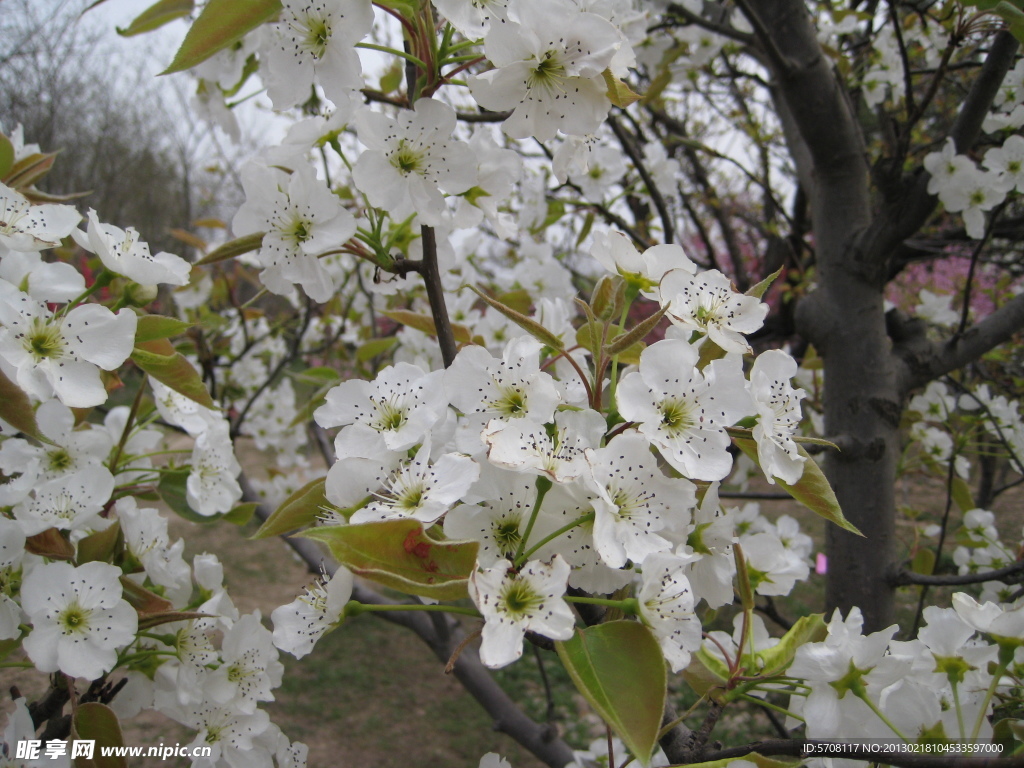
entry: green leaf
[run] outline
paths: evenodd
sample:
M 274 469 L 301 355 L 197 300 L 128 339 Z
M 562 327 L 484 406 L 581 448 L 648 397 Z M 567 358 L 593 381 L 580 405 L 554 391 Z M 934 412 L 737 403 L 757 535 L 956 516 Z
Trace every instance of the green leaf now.
M 380 90 L 385 94 L 392 93 L 400 88 L 404 79 L 404 68 L 401 60 L 396 58 L 392 64 L 381 76 L 379 83 Z
M 533 306 L 534 302 L 528 291 L 520 288 L 509 291 L 499 294 L 496 298 L 505 305 L 523 314 L 528 314 Z
M 194 266 L 205 265 L 222 261 L 262 248 L 262 240 L 266 233 L 254 233 L 236 239 L 223 244 L 196 262 Z
M 746 291 L 746 295 L 761 299 L 773 283 L 780 275 L 784 270 L 780 267 L 778 270 Z
M 294 492 L 265 520 L 257 531 L 251 538 L 258 539 L 281 535 L 313 523 L 321 512 L 330 505 L 325 496 L 325 477 L 311 482 Z
M 421 314 L 406 310 L 393 310 L 380 313 L 401 324 L 406 325 L 429 335 L 436 336 L 436 327 L 433 319 L 430 315 Z M 471 343 L 471 335 L 469 329 L 462 325 L 455 323 L 451 324 L 454 337 L 457 342 L 465 344 Z
M 730 673 L 726 664 L 719 658 L 711 654 L 702 646 L 696 653 L 692 654 L 691 663 L 681 673 L 687 684 L 700 696 L 708 696 L 716 701 L 721 702 L 726 691 Z
M 192 68 L 243 38 L 248 32 L 275 17 L 281 10 L 281 0 L 209 0 L 200 15 L 192 25 L 169 67 L 160 74 L 168 74 Z
M 845 518 L 834 492 L 821 470 L 805 450 L 798 445 L 798 453 L 805 458 L 803 475 L 795 485 L 790 485 L 777 478 L 775 482 L 796 500 L 815 513 L 852 533 L 864 536 L 852 523 Z M 744 438 L 732 434 L 732 441 L 759 466 L 756 443 L 753 439 Z
M 158 315 L 139 315 L 135 339 L 136 343 L 152 341 L 178 336 L 194 324 L 179 320 L 175 318 Z
M 997 4 L 993 10 L 994 13 L 1003 19 L 1007 26 L 1008 31 L 1020 42 L 1024 42 L 1024 11 L 1009 2 L 1003 0 Z
M 665 306 L 647 318 L 641 321 L 627 332 L 617 337 L 605 347 L 605 353 L 609 355 L 622 354 L 630 348 L 641 343 L 648 334 L 653 331 L 668 310 L 668 306 Z
M 131 358 L 136 365 L 151 376 L 179 393 L 212 410 L 216 407 L 199 374 L 189 361 L 182 355 L 174 350 L 170 343 L 164 339 L 142 343 L 134 348 Z
M 578 630 L 571 640 L 556 643 L 557 652 L 578 690 L 596 711 L 608 724 L 642 765 L 647 766 L 656 745 L 665 703 L 667 684 L 666 667 L 658 642 L 647 627 L 636 621 L 613 621 Z
M 934 550 L 923 547 L 917 550 L 910 564 L 910 570 L 914 573 L 926 575 L 932 575 L 934 572 L 934 568 L 936 560 Z
M 823 614 L 814 614 L 800 617 L 779 641 L 776 645 L 755 654 L 764 664 L 756 673 L 765 676 L 769 676 L 781 673 L 788 668 L 795 656 L 796 650 L 804 644 L 823 641 L 827 634 L 827 627 L 824 621 Z
M 31 402 L 27 394 L 0 370 L 0 418 L 19 431 L 32 436 L 39 436 L 39 432 Z
M 58 153 L 50 153 L 46 154 L 36 153 L 23 158 L 15 163 L 9 170 L 3 181 L 8 186 L 15 189 L 20 189 L 31 186 L 37 180 L 50 171 Z
M 372 339 L 359 346 L 356 351 L 356 357 L 359 362 L 366 362 L 385 353 L 397 345 L 398 341 L 397 337 L 391 337 Z
M 799 758 L 782 759 L 774 757 L 763 756 L 756 752 L 752 752 L 745 755 L 740 759 L 752 762 L 759 768 L 794 768 L 804 762 Z M 688 764 L 686 768 L 725 768 L 738 759 L 734 757 L 719 760 Z
M 543 344 L 556 350 L 562 350 L 564 346 L 563 342 L 553 333 L 536 321 L 489 296 L 474 286 L 467 286 L 472 290 L 487 304 L 514 322 L 529 333 Z
M 111 525 L 101 531 L 92 534 L 82 539 L 78 544 L 77 564 L 81 565 L 86 562 L 94 561 L 105 562 L 112 562 L 113 558 L 120 536 L 120 522 L 116 521 Z
M 190 14 L 194 7 L 194 0 L 159 0 L 134 19 L 127 28 L 115 28 L 118 34 L 127 37 L 137 35 L 157 29 L 172 21 Z
M 227 512 L 223 514 L 223 520 L 232 524 L 240 526 L 247 524 L 252 518 L 259 505 L 257 502 L 246 502 L 236 506 Z
M 357 574 L 404 593 L 442 600 L 457 600 L 468 596 L 468 579 L 475 566 L 478 547 L 478 542 L 439 542 L 428 537 L 418 521 L 412 518 L 363 524 L 319 527 L 305 531 L 298 535 L 326 543 L 337 560 Z
M 607 95 L 612 104 L 621 108 L 625 108 L 643 97 L 631 90 L 629 86 L 612 74 L 610 70 L 606 69 L 603 73 L 604 80 L 606 85 Z
M 614 346 L 618 349 L 621 345 L 617 344 L 623 335 L 620 328 L 611 328 L 608 335 L 609 339 L 603 351 L 607 355 L 617 354 L 619 363 L 625 365 L 632 365 L 639 364 L 641 354 L 646 347 L 641 341 L 628 346 L 615 353 L 608 352 Z M 596 351 L 596 346 L 600 344 L 600 338 L 595 340 L 591 338 L 594 327 L 600 332 L 603 325 L 586 324 L 580 326 L 576 334 L 576 343 L 587 349 Z
M 111 708 L 98 702 L 88 702 L 75 707 L 73 718 L 73 732 L 79 739 L 95 741 L 93 756 L 91 759 L 80 757 L 75 759 L 75 768 L 127 768 L 127 759 L 123 756 L 102 755 L 105 747 L 124 747 L 124 739 L 117 716 Z
M 961 512 L 964 513 L 977 508 L 969 484 L 962 478 L 958 476 L 954 476 L 951 489 L 953 500 Z
M 0 178 L 4 178 L 10 171 L 13 166 L 15 157 L 13 145 L 7 136 L 0 134 Z

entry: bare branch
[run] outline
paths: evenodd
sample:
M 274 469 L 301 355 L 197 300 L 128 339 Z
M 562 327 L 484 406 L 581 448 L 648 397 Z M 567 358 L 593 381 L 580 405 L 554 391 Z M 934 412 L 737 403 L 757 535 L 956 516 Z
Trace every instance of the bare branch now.
M 658 212 L 662 222 L 665 242 L 670 244 L 675 242 L 675 231 L 671 215 L 664 199 L 645 165 L 643 157 L 635 143 L 634 139 L 621 125 L 614 115 L 609 115 L 607 122 L 618 139 L 625 152 L 629 156 L 647 188 L 649 194 Z
M 1016 583 L 1024 580 L 1024 561 L 1018 561 L 1003 568 L 977 573 L 928 575 L 902 570 L 892 576 L 890 583 L 894 586 L 921 585 L 932 586 L 961 586 L 985 583 L 991 581 L 1003 581 L 1009 583 Z
M 1024 329 L 1024 294 L 1021 294 L 958 337 L 945 342 L 920 345 L 904 353 L 903 358 L 906 368 L 904 372 L 903 391 L 907 392 L 966 365 Z

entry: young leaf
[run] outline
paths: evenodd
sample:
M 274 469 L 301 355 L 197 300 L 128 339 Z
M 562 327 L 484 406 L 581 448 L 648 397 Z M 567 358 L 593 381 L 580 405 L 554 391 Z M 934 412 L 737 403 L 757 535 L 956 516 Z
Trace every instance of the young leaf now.
M 173 337 L 182 333 L 193 325 L 175 318 L 152 314 L 150 315 L 139 315 L 138 320 L 135 340 L 135 344 Z
M 748 295 L 759 299 L 762 298 L 772 284 L 779 276 L 784 269 L 780 267 L 778 270 L 763 280 L 753 286 L 746 291 L 746 295 Z
M 192 68 L 222 50 L 232 45 L 252 30 L 276 16 L 282 9 L 280 0 L 209 0 L 200 15 L 192 25 L 169 67 L 160 74 L 168 74 Z
M 128 37 L 155 30 L 174 20 L 188 15 L 194 9 L 194 0 L 159 0 L 134 19 L 127 28 L 116 27 L 117 34 Z
M 667 305 L 638 323 L 630 330 L 617 337 L 606 346 L 605 353 L 611 356 L 622 353 L 642 341 L 658 324 L 664 316 L 668 309 Z
M 762 660 L 763 666 L 758 670 L 758 674 L 768 676 L 779 674 L 788 668 L 793 659 L 798 648 L 804 644 L 823 641 L 827 634 L 827 627 L 824 621 L 823 614 L 814 614 L 800 617 L 779 641 L 776 645 L 757 653 L 758 658 Z
M 94 741 L 93 758 L 76 757 L 75 762 L 76 768 L 127 768 L 127 761 L 125 757 L 105 754 L 105 748 L 124 747 L 124 739 L 117 716 L 111 708 L 98 702 L 79 703 L 73 713 L 73 733 L 80 739 Z
M 635 621 L 613 621 L 579 630 L 571 640 L 556 643 L 556 650 L 570 676 L 583 696 L 621 739 L 642 765 L 647 766 L 656 745 L 667 691 L 666 666 L 658 643 L 647 627 Z
M 643 97 L 631 90 L 629 86 L 619 79 L 614 77 L 610 70 L 603 71 L 603 75 L 607 90 L 607 95 L 612 104 L 621 108 L 625 108 Z
M 352 525 L 318 527 L 303 532 L 299 535 L 326 543 L 337 560 L 357 574 L 404 593 L 442 600 L 457 600 L 468 596 L 468 579 L 476 563 L 478 542 L 439 542 L 428 537 L 420 523 L 412 518 Z
M 406 325 L 429 335 L 436 336 L 436 328 L 433 318 L 427 315 L 404 310 L 381 311 L 382 314 L 401 324 Z M 452 323 L 452 329 L 455 340 L 460 343 L 466 344 L 471 343 L 471 335 L 469 329 L 460 324 Z
M 514 322 L 548 347 L 561 351 L 564 347 L 563 342 L 553 333 L 531 318 L 518 312 L 485 294 L 485 293 L 473 286 L 467 286 L 490 306 Z
M 324 493 L 325 477 L 309 483 L 291 494 L 263 523 L 251 538 L 258 539 L 281 535 L 313 523 L 325 507 L 329 505 Z
M 120 521 L 116 521 L 105 529 L 85 537 L 78 544 L 77 563 L 80 565 L 89 561 L 111 562 L 117 547 L 121 532 Z
M 13 382 L 0 369 L 0 418 L 7 422 L 19 431 L 32 436 L 38 436 L 39 432 L 31 402 L 27 394 Z
M 36 153 L 19 160 L 12 166 L 7 174 L 3 179 L 3 183 L 12 188 L 20 190 L 31 185 L 37 180 L 49 172 L 58 153 L 50 153 L 46 154 Z
M 198 261 L 193 266 L 200 266 L 226 260 L 262 248 L 262 241 L 265 233 L 253 233 L 228 242 L 218 247 Z
M 166 339 L 137 343 L 131 355 L 131 359 L 139 368 L 170 388 L 206 407 L 212 409 L 216 407 L 199 374 L 188 360 L 174 349 Z
M 14 163 L 15 156 L 13 146 L 8 137 L 0 133 L 0 178 L 4 178 L 10 171 Z
M 805 458 L 803 475 L 795 485 L 790 485 L 777 478 L 776 482 L 796 500 L 815 513 L 849 531 L 858 535 L 864 535 L 844 516 L 834 492 L 821 470 L 805 450 L 798 445 L 798 453 Z M 733 443 L 759 466 L 756 442 L 751 439 L 739 437 L 734 434 L 732 437 Z

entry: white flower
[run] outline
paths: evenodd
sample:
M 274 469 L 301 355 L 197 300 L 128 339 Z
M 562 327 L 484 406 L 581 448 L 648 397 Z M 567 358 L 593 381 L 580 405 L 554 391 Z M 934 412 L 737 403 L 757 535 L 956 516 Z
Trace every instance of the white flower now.
M 450 138 L 457 120 L 452 107 L 433 99 L 419 99 L 412 110 L 404 110 L 394 119 L 375 111 L 367 109 L 358 112 L 355 120 L 360 141 L 368 148 L 359 157 L 353 169 L 353 179 L 357 187 L 366 194 L 371 204 L 386 211 L 397 223 L 416 213 L 422 223 L 433 226 L 441 225 L 446 208 L 442 193 L 459 194 L 471 188 L 477 181 L 476 160 L 469 144 Z
M 322 574 L 314 584 L 295 600 L 274 610 L 271 616 L 274 625 L 273 640 L 276 647 L 299 658 L 310 653 L 318 640 L 335 624 L 339 621 L 346 605 L 351 597 L 353 585 L 353 574 L 347 569 L 340 566 L 332 578 Z
M 153 583 L 173 591 L 186 590 L 191 593 L 191 572 L 182 556 L 184 540 L 180 539 L 172 546 L 168 532 L 168 521 L 154 508 L 139 508 L 134 497 L 123 497 L 116 502 L 114 509 L 121 526 L 126 549 L 140 562 Z
M 259 278 L 273 293 L 287 295 L 295 284 L 300 285 L 308 296 L 318 302 L 326 302 L 335 293 L 335 281 L 318 255 L 328 250 L 341 247 L 355 233 L 356 225 L 354 218 L 307 166 L 298 167 L 286 179 L 282 172 L 253 162 L 242 168 L 242 181 L 247 200 L 233 218 L 232 226 L 236 235 L 265 232 L 257 259 L 264 269 Z
M 513 138 L 535 137 L 543 142 L 553 138 L 558 130 L 571 135 L 594 134 L 611 107 L 602 75 L 624 43 L 619 31 L 607 21 L 594 14 L 579 12 L 572 4 L 555 0 L 543 3 L 514 2 L 509 9 L 509 21 L 492 26 L 485 39 L 485 53 L 497 69 L 467 79 L 472 95 L 483 108 L 496 111 L 514 110 L 502 129 Z
M 557 554 L 549 565 L 538 561 L 530 561 L 517 573 L 511 572 L 512 564 L 509 560 L 500 561 L 494 568 L 474 571 L 469 582 L 470 597 L 485 618 L 480 655 L 482 663 L 491 668 L 499 668 L 510 664 L 522 655 L 522 645 L 526 630 L 533 631 L 554 640 L 567 640 L 572 637 L 575 623 L 573 612 L 563 599 L 570 570 L 568 563 Z
M 58 246 L 63 238 L 70 235 L 82 217 L 71 205 L 33 205 L 20 193 L 0 183 L 0 256 L 9 251 L 37 251 Z
M 170 284 L 180 286 L 188 284 L 192 266 L 179 256 L 166 252 L 151 254 L 149 245 L 139 239 L 139 234 L 133 227 L 123 230 L 113 225 L 100 223 L 95 210 L 91 209 L 88 214 L 89 223 L 87 234 L 76 229 L 72 233 L 75 240 L 83 249 L 96 254 L 107 269 L 143 285 Z
M 690 522 L 690 511 L 696 504 L 695 487 L 686 479 L 669 479 L 658 469 L 656 456 L 650 452 L 650 442 L 643 435 L 633 432 L 618 435 L 604 448 L 586 451 L 590 471 L 584 478 L 587 485 L 598 493 L 595 499 L 594 543 L 604 562 L 614 568 L 623 567 L 628 559 L 639 565 L 652 553 L 671 549 L 671 543 L 656 532 L 668 528 L 684 529 Z
M 59 672 L 92 680 L 111 670 L 116 662 L 116 649 L 128 644 L 134 639 L 137 628 L 137 613 L 121 596 L 120 569 L 106 563 L 90 562 L 76 568 L 64 562 L 37 565 L 26 576 L 21 589 L 22 605 L 34 628 L 22 644 L 26 653 L 41 672 Z
M 31 536 L 53 527 L 62 530 L 82 530 L 94 527 L 101 522 L 98 517 L 109 500 L 114 488 L 114 478 L 104 467 L 102 473 L 86 467 L 77 472 L 47 480 L 36 487 L 32 496 L 14 507 L 14 515 L 27 535 Z
M 44 262 L 40 253 L 10 251 L 0 258 L 0 279 L 5 280 L 13 286 L 22 288 L 35 300 L 44 303 L 62 303 L 70 301 L 85 291 L 85 278 L 70 264 L 62 262 Z
M 805 456 L 801 456 L 793 439 L 801 418 L 800 402 L 807 394 L 801 389 L 795 389 L 790 382 L 797 370 L 797 362 L 782 350 L 768 350 L 757 357 L 750 372 L 749 389 L 758 411 L 758 421 L 753 430 L 760 464 L 769 483 L 774 484 L 776 477 L 789 484 L 795 484 L 803 474 Z
M 702 633 L 701 623 L 694 611 L 695 598 L 684 570 L 695 556 L 684 557 L 663 553 L 651 554 L 644 562 L 642 586 L 638 595 L 640 615 L 655 635 L 673 672 L 678 672 L 688 666 L 692 653 L 700 649 Z
M 370 503 L 356 511 L 349 520 L 353 523 L 410 518 L 429 524 L 435 522 L 468 491 L 479 475 L 479 465 L 468 457 L 452 453 L 444 454 L 434 463 L 429 462 L 430 444 L 429 438 L 419 450 L 414 458 L 400 466 L 374 495 L 374 499 Z
M 628 374 L 622 379 L 616 393 L 619 412 L 627 420 L 639 423 L 639 431 L 658 448 L 663 457 L 685 477 L 704 480 L 721 480 L 732 469 L 732 459 L 728 452 L 730 440 L 724 428 L 751 410 L 750 398 L 743 388 L 745 381 L 726 359 L 714 361 L 705 368 L 708 378 L 696 368 L 698 353 L 685 340 L 669 339 L 653 344 L 641 353 L 639 371 Z
M 268 93 L 276 110 L 285 110 L 308 99 L 315 79 L 323 88 L 328 98 L 337 103 L 344 101 L 350 91 L 362 87 L 360 60 L 354 45 L 370 31 L 373 21 L 373 12 L 370 0 L 283 0 L 278 23 L 271 28 L 264 50 L 265 78 Z
M 489 30 L 494 22 L 501 24 L 507 21 L 506 7 L 509 0 L 473 0 L 469 3 L 465 0 L 437 0 L 434 4 L 455 29 L 471 40 L 482 38 Z
M 191 469 L 186 482 L 187 502 L 192 509 L 202 516 L 208 516 L 229 511 L 241 497 L 242 491 L 236 479 L 242 470 L 233 452 L 233 447 L 229 434 L 229 426 L 225 420 L 213 424 L 196 439 L 191 459 Z
M 222 665 L 208 676 L 206 687 L 213 700 L 223 704 L 230 703 L 246 714 L 252 714 L 256 709 L 257 702 L 274 700 L 272 689 L 281 684 L 284 669 L 278 658 L 278 653 L 273 643 L 271 632 L 261 625 L 259 611 L 243 616 L 224 635 L 221 651 Z
M 68 407 L 91 407 L 104 403 L 107 395 L 98 369 L 114 370 L 124 362 L 133 349 L 137 317 L 131 309 L 122 309 L 116 314 L 97 304 L 85 304 L 57 316 L 25 293 L 0 291 L 0 356 L 17 369 L 17 384 L 42 401 L 56 396 Z
M 19 577 L 26 538 L 25 534 L 18 523 L 0 515 L 0 640 L 8 640 L 18 638 L 20 634 L 19 624 L 21 623 L 22 612 L 13 595 L 16 584 L 20 581 Z
M 358 380 L 346 381 L 331 389 L 326 395 L 325 404 L 315 411 L 314 417 L 319 425 L 326 428 L 355 424 L 367 436 L 367 446 L 374 437 L 382 438 L 388 449 L 395 451 L 405 450 L 421 442 L 431 428 L 447 414 L 447 401 L 443 393 L 442 371 L 427 373 L 417 366 L 407 363 L 398 363 L 381 371 L 373 382 Z M 349 455 L 374 455 L 360 453 L 357 445 L 350 445 L 350 451 L 338 452 L 339 459 Z M 339 440 L 348 431 L 344 429 L 339 435 Z
M 685 269 L 669 271 L 663 278 L 660 289 L 662 305 L 670 305 L 668 315 L 672 321 L 686 330 L 706 335 L 710 340 L 727 352 L 749 352 L 751 348 L 742 334 L 754 332 L 760 328 L 768 311 L 768 306 L 756 298 L 733 291 L 728 278 L 717 270 L 710 270 L 694 275 Z
M 983 163 L 989 170 L 998 174 L 1000 187 L 1008 192 L 1014 189 L 1019 192 L 1024 192 L 1024 137 L 1015 134 L 1008 137 L 1001 147 L 994 147 L 986 152 Z
M 495 419 L 488 423 L 483 436 L 489 448 L 488 459 L 493 464 L 518 471 L 536 474 L 545 474 L 555 481 L 561 483 L 580 476 L 587 468 L 584 450 L 598 445 L 605 428 L 604 418 L 592 409 L 573 412 L 560 412 L 556 414 L 554 435 L 548 433 L 546 426 L 527 419 L 519 419 L 507 422 Z

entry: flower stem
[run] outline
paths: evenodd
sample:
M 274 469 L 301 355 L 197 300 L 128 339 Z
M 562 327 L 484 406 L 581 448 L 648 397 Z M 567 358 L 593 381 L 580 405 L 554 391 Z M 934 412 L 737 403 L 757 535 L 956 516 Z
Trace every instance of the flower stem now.
M 427 65 L 420 59 L 406 52 L 384 46 L 371 43 L 360 42 L 355 45 L 356 48 L 360 48 L 374 50 L 386 53 L 400 57 L 420 68 L 423 71 L 427 71 Z
M 538 491 L 536 501 L 530 517 L 525 531 L 517 549 L 513 562 L 517 565 L 521 564 L 524 560 L 523 552 L 533 528 L 545 495 L 552 486 L 552 481 L 544 476 L 539 476 L 537 480 L 537 487 Z
M 481 614 L 475 609 L 466 607 L 438 604 L 371 604 L 351 601 L 345 607 L 344 616 L 349 617 L 368 612 L 409 611 L 444 612 L 462 614 L 480 618 Z
M 595 513 L 589 513 L 578 518 L 558 529 L 544 538 L 524 552 L 521 557 L 524 563 L 532 554 L 546 544 L 575 527 L 593 521 L 595 517 Z M 521 565 L 517 558 L 516 566 Z

